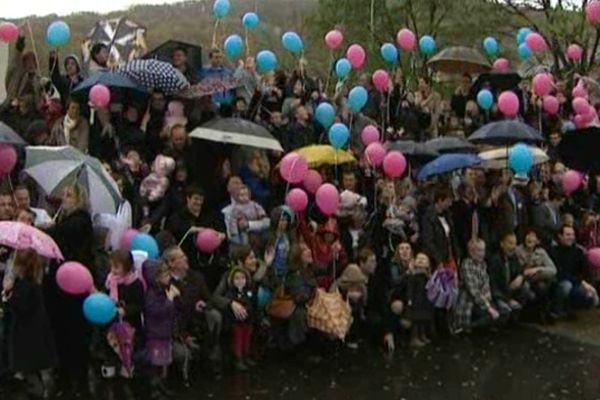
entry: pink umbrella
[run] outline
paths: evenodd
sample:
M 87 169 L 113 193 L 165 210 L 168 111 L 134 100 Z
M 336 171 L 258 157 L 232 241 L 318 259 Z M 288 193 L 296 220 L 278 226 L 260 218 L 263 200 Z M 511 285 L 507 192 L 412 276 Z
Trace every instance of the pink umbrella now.
M 9 221 L 4 221 L 0 223 L 0 245 L 19 250 L 32 249 L 40 255 L 49 258 L 54 259 L 63 260 L 64 258 L 60 249 L 54 240 L 47 234 L 36 228 L 19 222 Z

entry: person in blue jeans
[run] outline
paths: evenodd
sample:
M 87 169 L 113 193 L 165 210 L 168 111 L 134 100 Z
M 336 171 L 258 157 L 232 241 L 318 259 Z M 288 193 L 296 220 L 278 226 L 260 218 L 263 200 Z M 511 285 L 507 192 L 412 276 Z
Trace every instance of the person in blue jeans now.
M 583 249 L 576 244 L 575 231 L 571 226 L 564 225 L 559 229 L 558 240 L 558 244 L 550 249 L 550 255 L 557 268 L 557 279 L 554 291 L 554 309 L 558 316 L 563 316 L 570 312 L 574 308 L 589 308 L 598 306 L 599 301 L 598 294 L 595 288 L 586 280 L 589 274 L 589 266 Z

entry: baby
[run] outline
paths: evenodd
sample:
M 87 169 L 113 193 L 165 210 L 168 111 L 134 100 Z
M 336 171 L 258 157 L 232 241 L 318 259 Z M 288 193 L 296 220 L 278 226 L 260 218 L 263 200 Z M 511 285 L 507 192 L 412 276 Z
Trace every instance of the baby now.
M 260 238 L 263 233 L 269 229 L 270 221 L 263 207 L 257 203 L 251 200 L 250 189 L 243 184 L 239 189 L 232 205 L 223 210 L 227 227 L 228 238 L 231 243 L 238 245 L 260 245 Z

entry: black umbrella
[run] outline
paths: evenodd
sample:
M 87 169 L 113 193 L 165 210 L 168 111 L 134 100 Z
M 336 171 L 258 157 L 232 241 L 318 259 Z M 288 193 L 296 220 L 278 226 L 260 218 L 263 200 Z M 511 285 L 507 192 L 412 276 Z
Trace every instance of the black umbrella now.
M 401 152 L 407 158 L 412 161 L 419 162 L 427 162 L 432 160 L 439 156 L 439 153 L 435 150 L 431 148 L 424 143 L 420 142 L 415 142 L 411 140 L 397 140 L 399 141 L 390 142 L 388 145 L 389 150 L 393 150 Z
M 188 64 L 192 70 L 197 71 L 202 68 L 202 50 L 201 46 L 175 40 L 170 40 L 163 43 L 148 53 L 143 59 L 154 59 L 171 63 L 173 60 L 173 54 L 175 50 L 181 48 L 186 50 L 188 58 Z
M 572 131 L 564 134 L 558 147 L 558 151 L 561 161 L 570 168 L 584 172 L 600 172 L 600 158 L 598 152 L 600 145 L 600 128 L 593 127 Z
M 470 91 L 470 98 L 476 98 L 479 91 L 490 86 L 492 91 L 499 94 L 503 91 L 512 90 L 517 88 L 522 79 L 518 73 L 485 73 L 480 75 L 472 85 Z
M 509 146 L 520 142 L 529 143 L 536 143 L 543 142 L 544 138 L 540 135 L 538 131 L 530 126 L 516 120 L 503 120 L 501 121 L 493 122 L 485 125 L 473 133 L 468 139 L 471 143 L 478 144 L 484 144 L 500 146 Z
M 19 145 L 25 145 L 27 144 L 23 138 L 10 127 L 4 123 L 0 121 L 0 143 L 4 144 Z
M 279 151 L 283 151 L 282 147 L 278 140 L 273 137 L 266 128 L 250 121 L 238 118 L 222 118 L 210 121 L 201 127 L 197 128 L 191 132 L 190 136 L 193 138 L 208 140 L 216 142 L 248 146 Z
M 449 136 L 445 136 L 432 139 L 426 142 L 426 146 L 431 149 L 441 154 L 450 153 L 475 153 L 477 150 L 475 146 L 466 140 L 462 138 Z

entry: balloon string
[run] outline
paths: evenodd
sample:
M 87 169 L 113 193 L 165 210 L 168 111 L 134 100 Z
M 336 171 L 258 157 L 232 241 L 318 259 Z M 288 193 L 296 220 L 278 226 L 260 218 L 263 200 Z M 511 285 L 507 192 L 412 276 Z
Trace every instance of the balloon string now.
M 220 20 L 218 18 L 215 22 L 214 28 L 213 30 L 212 47 L 214 48 L 216 47 L 217 39 L 217 30 L 219 23 Z
M 249 38 L 249 32 L 247 28 L 245 30 L 245 37 L 246 53 L 246 57 L 249 57 L 250 53 Z
M 181 240 L 178 244 L 178 246 L 181 246 L 187 238 L 191 232 L 194 227 L 190 227 L 186 233 L 184 235 Z
M 31 25 L 28 19 L 27 23 L 28 31 L 29 31 L 30 39 L 32 44 L 32 48 L 35 59 L 36 65 L 36 70 L 39 76 L 39 60 L 37 52 L 36 47 L 35 41 Z
M 17 201 L 14 190 L 10 173 L 7 176 L 9 187 L 10 188 L 13 199 L 15 206 L 17 205 Z
M 329 88 L 332 74 L 334 58 L 333 50 L 331 50 L 330 53 L 330 59 L 328 67 L 328 72 L 326 84 L 325 88 L 325 92 L 327 95 Z

